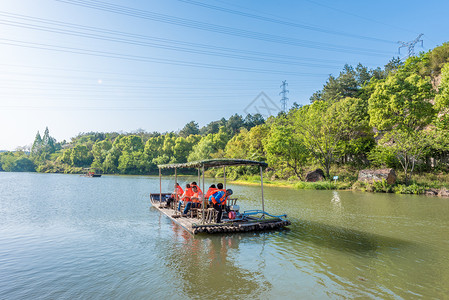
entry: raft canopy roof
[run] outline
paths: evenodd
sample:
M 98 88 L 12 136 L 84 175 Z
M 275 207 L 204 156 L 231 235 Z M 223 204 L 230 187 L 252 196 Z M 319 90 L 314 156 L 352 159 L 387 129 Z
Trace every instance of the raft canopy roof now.
M 205 168 L 225 166 L 234 166 L 253 165 L 257 165 L 263 167 L 267 167 L 268 165 L 267 163 L 259 161 L 255 161 L 242 159 L 210 159 L 208 160 L 196 161 L 192 162 L 173 164 L 168 164 L 158 165 L 158 168 L 163 169 L 186 168 L 194 168 L 205 167 Z

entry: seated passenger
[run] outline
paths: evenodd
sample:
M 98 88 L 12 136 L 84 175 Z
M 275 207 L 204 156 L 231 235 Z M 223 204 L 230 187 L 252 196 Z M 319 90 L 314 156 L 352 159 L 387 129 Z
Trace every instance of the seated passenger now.
M 226 205 L 226 200 L 228 195 L 232 194 L 232 190 L 228 190 L 231 192 L 227 193 L 227 191 L 223 189 L 223 184 L 218 182 L 217 186 L 217 190 L 209 197 L 209 202 L 211 202 L 214 208 L 217 212 L 216 223 L 221 223 L 221 218 L 223 206 Z
M 209 188 L 205 196 L 205 199 L 208 200 L 209 200 L 210 196 L 216 192 L 217 190 L 216 185 L 214 184 L 212 184 Z M 206 202 L 206 206 L 212 205 L 210 202 L 209 204 L 210 200 L 207 204 Z
M 197 186 L 198 190 L 198 191 L 202 193 L 202 191 L 195 181 L 191 183 L 191 187 L 194 188 L 192 187 Z
M 183 215 L 187 215 L 188 211 L 192 208 L 200 208 L 203 201 L 203 193 L 199 190 L 197 186 L 193 186 L 193 189 L 192 187 L 193 194 L 191 198 L 192 201 L 187 203 L 184 209 L 183 214 Z
M 167 199 L 167 206 L 169 206 L 170 208 L 171 203 L 176 199 L 180 199 L 182 196 L 184 192 L 182 188 L 179 184 L 180 183 L 175 183 L 175 185 L 174 187 L 176 192 L 172 193 L 170 197 L 170 198 Z
M 180 211 L 181 207 L 182 204 L 186 204 L 191 201 L 191 197 L 193 196 L 193 192 L 191 188 L 190 184 L 186 184 L 186 189 L 180 199 L 178 206 L 178 211 Z
M 206 199 L 210 199 L 209 198 L 217 189 L 215 185 L 216 184 L 212 184 L 209 188 L 206 194 Z

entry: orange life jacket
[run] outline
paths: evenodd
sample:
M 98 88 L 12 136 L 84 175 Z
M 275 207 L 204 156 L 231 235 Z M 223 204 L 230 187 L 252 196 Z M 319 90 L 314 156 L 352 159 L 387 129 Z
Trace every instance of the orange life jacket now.
M 199 198 L 201 198 L 200 195 L 200 193 L 202 197 L 202 193 L 200 192 L 196 192 L 198 193 L 194 193 L 192 197 L 192 198 L 196 198 L 191 200 L 193 201 L 191 202 L 198 203 L 202 203 L 202 199 Z
M 182 196 L 184 192 L 181 186 L 179 184 L 176 189 L 178 196 Z
M 219 190 L 216 188 L 209 188 L 207 192 L 205 197 L 207 198 L 205 199 L 209 199 L 211 195 L 212 195 L 217 191 Z
M 202 193 L 202 191 L 198 185 L 191 185 L 192 190 L 194 186 L 196 186 L 198 190 L 198 191 Z
M 184 193 L 183 195 L 184 197 L 183 201 L 189 202 L 191 201 L 191 197 L 195 194 L 194 193 L 191 188 L 187 188 Z

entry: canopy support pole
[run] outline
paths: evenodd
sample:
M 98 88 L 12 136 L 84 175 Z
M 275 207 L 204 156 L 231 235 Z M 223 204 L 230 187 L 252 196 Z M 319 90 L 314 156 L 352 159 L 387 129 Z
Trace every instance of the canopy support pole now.
M 223 167 L 224 181 L 224 188 L 226 191 L 226 170 L 224 165 Z
M 201 185 L 200 170 L 199 166 L 198 168 L 198 187 L 202 186 Z
M 177 214 L 177 210 L 178 202 L 179 202 L 178 195 L 177 190 L 178 192 L 177 185 L 177 168 L 173 168 L 175 169 L 175 200 L 174 204 L 175 214 Z
M 178 190 L 177 185 L 178 187 L 177 174 L 177 168 L 175 168 L 175 188 L 174 192 L 175 198 L 174 205 L 175 203 L 175 209 L 178 201 Z
M 260 166 L 260 170 L 261 184 L 261 189 L 262 205 L 262 209 L 263 213 L 262 218 L 264 218 L 265 214 L 264 205 L 264 201 L 263 184 L 263 171 L 262 166 Z
M 205 211 L 206 201 L 204 192 L 205 190 L 205 182 L 204 178 L 205 174 L 204 167 L 204 163 L 202 166 L 202 177 L 203 197 L 202 214 L 202 224 L 206 223 L 205 222 Z
M 159 186 L 160 185 L 159 203 L 161 206 L 162 194 L 161 179 L 161 168 L 159 168 L 159 184 L 160 182 Z

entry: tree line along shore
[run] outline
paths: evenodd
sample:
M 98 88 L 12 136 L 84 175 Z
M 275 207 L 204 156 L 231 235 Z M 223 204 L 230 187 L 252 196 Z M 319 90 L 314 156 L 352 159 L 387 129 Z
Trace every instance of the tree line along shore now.
M 392 58 L 383 68 L 369 69 L 361 64 L 355 66 L 345 65 L 338 76 L 330 76 L 321 89 L 313 94 L 308 105 L 294 104 L 289 110 L 264 119 L 260 114 L 243 116 L 236 114 L 227 119 L 214 121 L 200 128 L 195 121 L 188 122 L 179 132 L 148 132 L 141 130 L 128 133 L 111 133 L 94 132 L 82 133 L 68 141 L 57 142 L 46 127 L 43 136 L 38 132 L 31 148 L 0 152 L 0 171 L 34 171 L 48 173 L 84 173 L 86 168 L 91 168 L 102 174 L 127 174 L 140 175 L 157 174 L 157 164 L 186 162 L 214 158 L 237 158 L 266 161 L 269 165 L 264 174 L 268 181 L 274 184 L 316 189 L 355 189 L 373 191 L 422 194 L 427 190 L 444 188 L 449 180 L 449 42 L 440 46 L 402 62 L 399 58 Z M 378 182 L 367 184 L 357 181 L 358 170 L 394 167 L 399 177 L 394 185 Z M 249 167 L 233 167 L 226 176 L 231 179 L 250 182 L 259 170 Z M 315 183 L 305 182 L 305 173 L 321 167 L 327 180 Z M 222 170 L 209 170 L 209 176 L 220 176 Z M 331 180 L 338 175 L 338 181 Z

